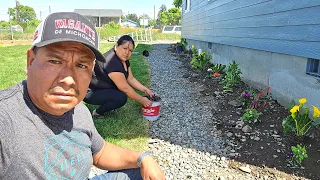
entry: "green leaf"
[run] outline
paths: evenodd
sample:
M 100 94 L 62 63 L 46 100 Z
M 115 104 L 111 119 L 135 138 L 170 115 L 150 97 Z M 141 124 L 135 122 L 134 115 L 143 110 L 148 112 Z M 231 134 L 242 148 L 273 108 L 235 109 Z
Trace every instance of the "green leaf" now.
M 315 126 L 320 125 L 320 118 L 316 118 L 318 119 L 313 120 L 312 125 Z

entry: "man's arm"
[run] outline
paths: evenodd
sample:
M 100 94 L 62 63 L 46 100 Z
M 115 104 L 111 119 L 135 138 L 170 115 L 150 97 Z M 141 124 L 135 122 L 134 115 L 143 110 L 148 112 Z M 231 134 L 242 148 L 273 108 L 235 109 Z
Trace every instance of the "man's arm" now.
M 138 168 L 137 163 L 136 165 L 137 160 L 141 153 L 124 149 L 108 142 L 105 142 L 103 147 L 97 154 L 93 155 L 93 164 L 98 167 L 102 169 L 113 170 L 118 170 L 134 168 Z
M 93 155 L 93 164 L 99 168 L 109 170 L 120 170 L 134 168 L 138 168 L 137 161 L 139 157 L 142 153 L 124 149 L 122 148 L 107 142 L 105 142 L 103 147 L 97 154 Z M 156 179 L 163 180 L 166 178 L 165 177 L 157 162 L 150 156 L 146 156 L 142 159 L 141 164 L 141 169 L 140 169 L 143 179 L 149 179 L 151 180 Z

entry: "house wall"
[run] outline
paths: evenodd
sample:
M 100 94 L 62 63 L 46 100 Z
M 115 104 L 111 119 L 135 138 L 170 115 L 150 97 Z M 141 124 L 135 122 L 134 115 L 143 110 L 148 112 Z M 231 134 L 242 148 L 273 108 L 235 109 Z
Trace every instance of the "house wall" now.
M 120 17 L 100 17 L 100 21 L 101 25 L 102 26 L 109 23 L 109 22 L 114 21 L 117 25 L 120 21 Z M 99 17 L 86 17 L 92 24 L 98 27 L 99 25 Z
M 235 59 L 243 72 L 243 80 L 259 88 L 270 86 L 274 98 L 278 100 L 281 104 L 286 105 L 292 100 L 296 100 L 302 97 L 307 97 L 309 105 L 316 105 L 320 108 L 320 83 L 313 77 L 306 75 L 306 64 L 308 58 L 320 59 L 320 19 L 317 12 L 320 12 L 320 1 L 316 0 L 310 0 L 306 1 L 294 0 L 287 1 L 281 0 L 212 0 L 208 1 L 196 0 L 191 0 L 190 10 L 187 12 L 183 9 L 182 28 L 182 37 L 188 40 L 189 45 L 195 44 L 195 46 L 211 53 L 215 63 L 228 64 Z M 208 42 L 212 42 L 212 49 L 209 49 Z M 185 0 L 183 0 L 183 7 L 184 7 Z

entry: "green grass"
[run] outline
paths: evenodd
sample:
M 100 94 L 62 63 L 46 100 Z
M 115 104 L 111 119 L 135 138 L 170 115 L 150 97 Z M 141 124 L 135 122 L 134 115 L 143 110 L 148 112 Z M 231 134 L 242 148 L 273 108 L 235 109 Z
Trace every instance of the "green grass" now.
M 129 99 L 125 106 L 113 112 L 108 113 L 106 118 L 102 119 L 96 119 L 94 123 L 97 129 L 104 139 L 110 142 L 125 148 L 140 151 L 146 150 L 147 144 L 149 125 L 148 121 L 144 120 L 140 112 L 141 105 L 137 102 Z M 25 71 L 26 67 L 26 53 L 30 45 L 18 45 L 16 46 L 9 46 L 0 48 L 0 89 L 5 89 L 25 79 L 26 79 Z M 136 79 L 138 79 L 143 85 L 149 86 L 150 80 L 150 72 L 145 58 L 141 55 L 132 55 L 130 60 L 131 68 Z M 135 51 L 140 52 L 144 50 L 152 51 L 152 45 L 138 44 Z M 110 49 L 115 43 L 104 43 L 100 45 L 100 51 L 103 53 Z M 91 111 L 97 106 L 87 105 Z
M 173 41 L 177 40 L 181 40 L 181 35 L 179 34 L 161 33 L 153 33 L 153 39 L 154 41 L 161 40 L 169 40 Z
M 1 67 L 0 74 L 0 89 L 8 88 L 9 87 L 27 78 L 25 73 L 26 67 L 26 53 L 28 49 L 31 46 L 27 45 L 18 45 L 16 46 L 12 46 L 4 47 L 0 48 L 0 69 Z
M 103 54 L 112 48 L 115 44 L 116 43 L 100 43 L 99 49 L 102 54 Z

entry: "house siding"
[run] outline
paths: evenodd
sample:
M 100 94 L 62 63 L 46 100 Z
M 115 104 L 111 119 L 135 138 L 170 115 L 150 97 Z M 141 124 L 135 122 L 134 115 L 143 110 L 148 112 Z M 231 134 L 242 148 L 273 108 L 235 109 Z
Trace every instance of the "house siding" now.
M 296 100 L 302 97 L 308 98 L 309 105 L 315 105 L 320 106 L 320 80 L 306 74 L 306 66 L 308 58 L 320 59 L 320 14 L 320 0 L 309 0 L 305 1 L 297 0 L 209 0 L 191 0 L 190 10 L 187 13 L 183 8 L 182 21 L 182 37 L 187 39 L 189 46 L 193 44 L 197 47 L 212 54 L 213 59 L 212 62 L 224 64 L 229 64 L 232 60 L 236 60 L 243 73 L 242 77 L 244 81 L 260 89 L 270 86 L 273 97 L 279 101 L 282 105 L 288 105 L 293 99 Z M 209 49 L 208 42 L 212 43 L 212 49 Z
M 310 0 L 306 1 L 296 0 L 285 1 L 281 0 L 212 0 L 208 1 L 198 0 L 191 0 L 191 5 L 190 9 L 186 14 L 183 9 L 182 30 L 182 36 L 187 39 L 191 39 L 229 45 L 249 48 L 305 57 L 320 59 L 320 17 L 318 12 L 320 12 L 320 1 L 316 0 Z

